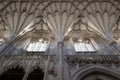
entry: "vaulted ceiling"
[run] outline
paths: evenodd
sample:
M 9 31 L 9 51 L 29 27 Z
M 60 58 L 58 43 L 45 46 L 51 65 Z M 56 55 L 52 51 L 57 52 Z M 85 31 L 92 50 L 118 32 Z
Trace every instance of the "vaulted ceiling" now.
M 33 32 L 34 34 L 42 34 L 40 36 L 45 35 L 43 34 L 41 33 L 51 34 L 54 38 L 54 36 L 59 40 L 57 41 L 61 41 L 67 36 L 75 36 L 80 37 L 84 36 L 89 37 L 98 35 L 110 41 L 113 41 L 114 39 L 119 37 L 120 29 L 120 19 L 119 21 L 120 13 L 120 1 L 118 0 L 1 0 L 0 5 L 0 37 L 4 37 L 6 38 L 13 39 L 19 36 L 23 36 L 24 35 L 28 32 Z M 47 36 L 47 35 L 44 36 L 48 37 Z

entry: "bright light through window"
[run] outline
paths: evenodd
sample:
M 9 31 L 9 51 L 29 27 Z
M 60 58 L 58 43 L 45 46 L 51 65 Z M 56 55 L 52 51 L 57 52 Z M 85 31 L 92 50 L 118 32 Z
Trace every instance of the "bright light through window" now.
M 30 44 L 27 49 L 27 51 L 32 52 L 44 52 L 46 50 L 48 42 L 46 41 L 44 41 L 41 39 L 37 42 L 30 43 Z
M 1 45 L 5 42 L 4 38 L 0 38 L 0 45 Z
M 82 41 L 82 40 L 77 41 L 79 42 L 74 43 L 76 53 L 77 52 L 94 52 L 95 50 L 91 43 L 86 42 L 88 43 Z

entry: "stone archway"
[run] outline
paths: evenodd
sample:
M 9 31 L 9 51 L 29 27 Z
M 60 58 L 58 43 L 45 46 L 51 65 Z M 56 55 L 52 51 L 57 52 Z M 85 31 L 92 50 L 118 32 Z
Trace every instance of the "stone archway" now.
M 79 70 L 75 73 L 74 74 L 72 77 L 72 80 L 120 80 L 120 72 L 117 71 L 112 69 L 112 68 L 107 67 L 99 65 L 91 65 L 93 66 L 89 66 Z
M 95 72 L 91 72 L 82 77 L 80 80 L 119 80 L 119 79 L 113 76 L 102 72 L 94 71 Z
M 19 66 L 15 67 L 17 68 L 13 68 L 9 69 L 1 74 L 0 79 L 1 80 L 22 80 L 23 77 L 25 73 L 23 68 L 19 68 Z
M 38 69 L 34 69 L 29 75 L 27 79 L 28 80 L 43 80 L 44 76 L 44 73 L 41 69 L 37 68 Z

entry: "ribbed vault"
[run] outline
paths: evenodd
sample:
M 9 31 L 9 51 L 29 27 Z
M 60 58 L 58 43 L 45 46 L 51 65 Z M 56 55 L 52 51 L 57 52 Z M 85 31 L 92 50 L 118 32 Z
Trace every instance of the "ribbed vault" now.
M 0 37 L 2 41 L 0 42 L 7 42 L 7 40 L 12 43 L 13 40 L 13 42 L 17 42 L 17 40 L 22 40 L 23 43 L 25 39 L 30 40 L 26 42 L 31 42 L 31 40 L 36 40 L 42 37 L 43 38 L 47 38 L 50 42 L 50 38 L 52 38 L 58 41 L 64 41 L 66 37 L 67 38 L 71 38 L 69 37 L 76 38 L 96 38 L 100 36 L 105 40 L 108 41 L 104 43 L 111 44 L 117 40 L 115 39 L 119 40 L 119 35 L 118 37 L 119 31 L 119 22 L 120 22 L 119 18 L 119 14 L 120 10 L 119 1 L 115 0 L 83 0 L 85 1 L 79 0 L 81 1 L 73 0 L 68 0 L 62 1 L 64 0 L 56 1 L 58 0 L 48 1 L 38 0 L 40 1 L 34 0 L 24 0 L 26 1 L 20 0 L 12 0 L 10 1 L 6 1 L 0 2 L 1 9 L 0 18 L 0 31 L 1 35 Z M 28 44 L 30 43 L 26 43 L 24 44 Z
M 41 74 L 43 79 L 43 75 L 45 80 L 50 77 L 50 80 L 70 80 L 71 75 L 77 70 L 81 68 L 81 66 L 85 66 L 88 64 L 92 64 L 96 65 L 99 64 L 107 66 L 114 68 L 114 70 L 110 68 L 111 69 L 98 66 L 94 66 L 89 70 L 84 70 L 83 73 L 89 71 L 97 72 L 104 71 L 101 73 L 105 73 L 112 75 L 119 78 L 119 74 L 115 75 L 116 74 L 115 70 L 119 70 L 119 64 L 120 40 L 120 1 L 118 0 L 0 0 L 0 66 L 1 66 L 0 70 L 5 67 L 11 66 L 15 64 L 19 64 L 25 67 L 26 69 L 25 75 L 23 79 L 27 79 L 29 71 L 35 66 L 39 66 L 43 69 L 45 74 Z M 35 48 L 39 48 L 41 43 L 45 42 L 47 43 L 46 48 L 43 52 L 39 51 L 33 52 L 34 50 L 27 51 L 27 49 L 31 43 L 35 44 L 39 45 L 39 46 Z M 87 45 L 90 43 L 94 50 L 90 52 L 90 50 L 86 51 L 87 52 L 81 51 L 75 51 L 75 44 L 81 44 L 80 47 L 83 48 L 82 44 Z M 75 76 L 78 80 L 78 76 L 81 80 L 81 76 L 86 76 L 81 73 Z M 33 49 L 34 47 L 37 45 L 33 45 Z M 63 76 L 67 74 L 69 76 Z M 87 50 L 87 48 L 89 47 L 85 46 Z M 36 42 L 40 42 L 39 44 Z M 96 69 L 96 71 L 93 70 Z

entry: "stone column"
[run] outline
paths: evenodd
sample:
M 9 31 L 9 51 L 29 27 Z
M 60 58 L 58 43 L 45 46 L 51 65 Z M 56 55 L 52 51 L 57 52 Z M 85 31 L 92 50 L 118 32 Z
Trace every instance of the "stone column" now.
M 42 80 L 50 80 L 46 78 L 48 77 L 48 70 L 49 66 L 50 56 L 48 56 L 48 58 L 46 62 L 45 63 L 45 68 L 44 75 L 44 79 Z
M 57 80 L 72 80 L 70 78 L 69 71 L 67 70 L 69 70 L 68 67 L 68 66 L 65 60 L 64 59 L 64 55 L 66 51 L 67 50 L 63 47 L 65 47 L 63 42 L 58 42 L 57 48 L 58 52 L 57 50 L 58 53 L 57 58 L 58 59 L 57 63 L 58 61 L 57 66 Z
M 28 77 L 30 72 L 32 71 L 33 63 L 34 59 L 33 59 L 27 63 L 23 64 L 28 66 L 24 66 L 25 68 L 25 74 L 22 80 L 27 80 Z M 23 61 L 25 61 L 24 59 Z
M 57 68 L 58 72 L 57 71 L 58 77 L 57 75 L 57 80 L 64 80 L 63 71 L 63 49 L 64 43 L 62 42 L 58 42 L 57 49 L 57 54 L 56 52 L 57 56 L 58 62 L 57 66 L 58 64 Z
M 28 76 L 29 76 L 29 72 L 26 72 L 22 80 L 27 80 Z

